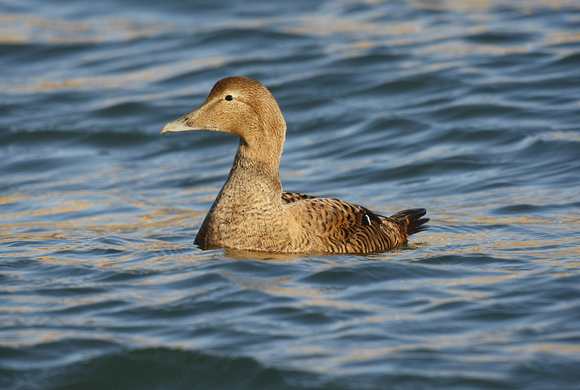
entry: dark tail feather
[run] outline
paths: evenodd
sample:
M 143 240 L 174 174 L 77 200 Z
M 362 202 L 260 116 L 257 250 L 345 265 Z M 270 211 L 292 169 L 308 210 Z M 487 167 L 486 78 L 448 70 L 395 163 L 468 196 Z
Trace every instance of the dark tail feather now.
M 392 219 L 398 220 L 404 223 L 407 227 L 407 236 L 426 230 L 428 227 L 428 225 L 424 225 L 429 221 L 429 218 L 420 218 L 426 215 L 426 210 L 422 208 L 416 209 L 409 209 L 401 211 L 391 216 Z

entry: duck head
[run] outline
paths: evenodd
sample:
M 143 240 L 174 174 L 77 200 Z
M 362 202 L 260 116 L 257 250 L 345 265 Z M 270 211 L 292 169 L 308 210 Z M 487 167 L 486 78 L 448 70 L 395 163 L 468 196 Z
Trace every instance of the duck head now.
M 240 148 L 247 148 L 255 158 L 262 159 L 280 158 L 285 138 L 286 124 L 278 104 L 274 97 L 264 85 L 257 81 L 246 77 L 232 76 L 218 81 L 203 104 L 189 113 L 178 119 L 165 125 L 160 133 L 199 130 L 217 131 L 235 134 L 240 138 Z

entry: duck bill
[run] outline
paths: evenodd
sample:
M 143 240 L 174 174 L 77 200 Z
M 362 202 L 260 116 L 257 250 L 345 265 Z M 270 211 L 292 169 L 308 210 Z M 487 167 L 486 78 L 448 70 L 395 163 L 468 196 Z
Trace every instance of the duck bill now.
M 165 125 L 161 131 L 161 133 L 172 132 L 179 132 L 197 130 L 203 130 L 202 128 L 189 126 L 188 121 L 196 114 L 197 110 L 195 110 L 190 113 L 185 115 L 178 119 Z

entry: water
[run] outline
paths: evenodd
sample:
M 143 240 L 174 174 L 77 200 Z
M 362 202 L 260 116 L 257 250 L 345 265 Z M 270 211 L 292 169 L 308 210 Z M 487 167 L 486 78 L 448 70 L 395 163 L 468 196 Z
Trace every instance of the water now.
M 580 34 L 580 9 L 575 1 L 432 2 L 428 1 L 214 2 L 70 1 L 8 0 L 0 4 L 0 389 L 176 388 L 238 389 L 488 389 L 580 389 Z M 430 230 L 412 237 L 407 247 L 388 253 L 368 255 L 315 256 L 256 254 L 222 250 L 202 251 L 192 245 L 195 234 L 229 170 L 238 141 L 233 136 L 205 133 L 159 134 L 162 126 L 201 103 L 217 79 L 234 74 L 256 78 L 268 86 L 278 99 L 289 126 L 281 172 L 285 189 L 345 199 L 384 213 L 411 207 L 426 207 L 432 221 Z

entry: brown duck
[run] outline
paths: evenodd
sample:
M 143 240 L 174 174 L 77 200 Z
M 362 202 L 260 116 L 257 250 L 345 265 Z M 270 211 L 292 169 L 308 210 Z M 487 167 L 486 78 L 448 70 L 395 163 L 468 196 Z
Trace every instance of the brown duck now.
M 214 248 L 228 248 L 255 251 L 319 253 L 365 253 L 390 250 L 404 244 L 409 236 L 426 229 L 425 209 L 413 209 L 401 211 L 389 217 L 376 214 L 364 207 L 348 203 L 337 199 L 316 197 L 297 193 L 283 192 L 279 172 L 279 164 L 286 135 L 286 124 L 278 104 L 268 89 L 259 82 L 249 78 L 236 76 L 223 79 L 216 83 L 205 102 L 198 108 L 163 128 L 162 133 L 196 130 L 220 131 L 235 134 L 240 138 L 239 146 L 229 175 L 199 230 L 194 243 L 203 249 Z

